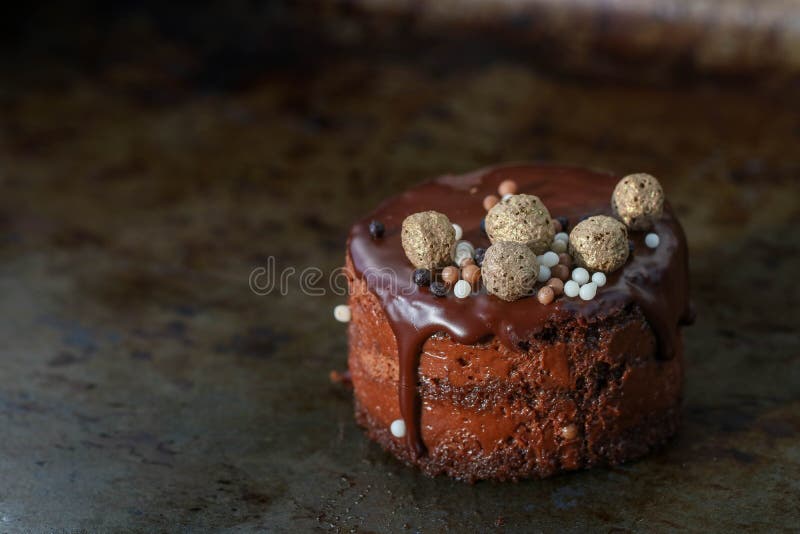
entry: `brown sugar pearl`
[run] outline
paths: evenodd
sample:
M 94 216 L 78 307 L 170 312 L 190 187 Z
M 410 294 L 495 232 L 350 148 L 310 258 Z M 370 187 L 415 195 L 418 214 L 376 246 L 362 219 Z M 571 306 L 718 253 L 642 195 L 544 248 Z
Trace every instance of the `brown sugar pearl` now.
M 559 264 L 565 265 L 569 269 L 572 265 L 572 258 L 568 253 L 564 252 L 560 253 L 559 254 Z
M 552 277 L 556 278 L 562 281 L 567 281 L 570 277 L 570 268 L 562 264 L 558 264 L 550 269 Z
M 516 194 L 518 189 L 517 183 L 512 180 L 505 180 L 500 183 L 498 189 L 498 193 L 502 196 L 509 194 Z
M 475 265 L 475 261 L 474 259 L 470 257 L 465 257 L 467 258 L 462 259 L 459 265 L 462 269 L 470 265 Z
M 576 438 L 578 434 L 578 427 L 574 424 L 568 424 L 562 428 L 561 434 L 563 438 L 567 440 L 571 440 Z
M 441 274 L 443 282 L 449 286 L 455 284 L 459 279 L 459 268 L 452 266 L 448 266 L 443 269 Z
M 481 272 L 480 268 L 473 264 L 463 267 L 461 274 L 463 279 L 468 282 L 473 289 L 475 289 L 480 279 Z
M 555 298 L 555 293 L 553 289 L 549 286 L 545 286 L 540 288 L 537 294 L 537 299 L 541 304 L 546 305 L 550 304 Z
M 500 200 L 498 196 L 494 195 L 487 195 L 483 200 L 483 208 L 488 211 L 497 204 Z
M 555 298 L 555 292 L 553 288 L 545 285 L 539 289 L 536 296 L 538 301 L 542 304 L 547 305 L 553 302 Z
M 550 279 L 546 282 L 546 286 L 551 288 L 553 291 L 555 296 L 560 296 L 563 292 L 564 282 L 560 279 L 555 277 Z
M 556 219 L 552 219 L 552 225 L 555 233 L 557 234 L 561 232 L 562 232 L 563 228 L 561 223 Z

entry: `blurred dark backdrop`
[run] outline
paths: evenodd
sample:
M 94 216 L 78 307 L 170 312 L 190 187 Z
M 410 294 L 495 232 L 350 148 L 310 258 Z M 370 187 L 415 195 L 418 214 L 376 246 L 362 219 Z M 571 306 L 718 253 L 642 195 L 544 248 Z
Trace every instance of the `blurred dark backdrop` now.
M 279 69 L 299 71 L 323 64 L 328 57 L 355 49 L 384 56 L 415 54 L 419 61 L 458 61 L 473 64 L 476 59 L 489 59 L 500 53 L 522 58 L 549 69 L 575 75 L 619 77 L 638 82 L 667 82 L 698 75 L 713 76 L 765 86 L 783 84 L 800 76 L 800 5 L 791 0 L 694 0 L 632 0 L 621 2 L 573 0 L 520 0 L 510 1 L 482 0 L 426 2 L 415 0 L 376 1 L 372 0 L 271 1 L 263 2 L 217 2 L 201 6 L 180 2 L 46 2 L 18 3 L 4 7 L 0 36 L 3 59 L 21 70 L 35 69 L 43 61 L 54 77 L 67 64 L 91 73 L 117 62 L 161 60 L 167 77 L 214 87 L 235 87 L 256 76 Z

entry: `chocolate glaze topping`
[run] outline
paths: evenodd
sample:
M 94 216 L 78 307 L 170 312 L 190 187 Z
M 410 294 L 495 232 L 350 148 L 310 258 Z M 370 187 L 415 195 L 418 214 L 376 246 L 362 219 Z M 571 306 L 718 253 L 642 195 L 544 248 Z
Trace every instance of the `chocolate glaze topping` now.
M 484 196 L 495 193 L 500 182 L 508 178 L 518 182 L 519 192 L 538 195 L 554 217 L 568 216 L 571 228 L 584 215 L 611 214 L 610 201 L 613 189 L 620 177 L 579 168 L 541 165 L 510 165 L 485 169 L 461 176 L 447 175 L 416 187 L 386 201 L 352 228 L 349 238 L 349 253 L 356 275 L 367 281 L 368 288 L 379 298 L 397 340 L 400 373 L 399 394 L 401 413 L 406 423 L 408 447 L 418 456 L 425 453 L 419 430 L 420 403 L 417 395 L 418 365 L 423 344 L 432 335 L 443 331 L 459 343 L 472 345 L 495 335 L 509 348 L 516 350 L 529 338 L 540 331 L 553 319 L 566 315 L 584 323 L 601 319 L 629 305 L 638 305 L 657 335 L 660 359 L 673 358 L 680 324 L 690 324 L 693 318 L 688 295 L 688 258 L 684 232 L 667 203 L 662 218 L 651 231 L 659 235 L 661 244 L 654 250 L 644 244 L 645 232 L 628 231 L 635 248 L 624 267 L 608 275 L 607 284 L 599 289 L 594 300 L 560 297 L 549 305 L 541 305 L 534 296 L 507 303 L 482 290 L 462 300 L 451 294 L 443 298 L 434 296 L 428 289 L 415 286 L 412 277 L 414 269 L 404 254 L 400 236 L 402 221 L 410 214 L 426 210 L 435 210 L 446 214 L 452 222 L 463 226 L 464 238 L 477 247 L 491 244 L 480 230 L 480 224 L 486 213 L 482 206 Z M 386 227 L 384 238 L 377 240 L 370 237 L 369 222 L 379 219 Z

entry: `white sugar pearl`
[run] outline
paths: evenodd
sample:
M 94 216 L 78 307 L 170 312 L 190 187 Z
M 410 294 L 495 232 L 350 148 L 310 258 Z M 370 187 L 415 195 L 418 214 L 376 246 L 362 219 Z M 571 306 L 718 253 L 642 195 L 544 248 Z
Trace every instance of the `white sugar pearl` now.
M 549 267 L 553 267 L 559 263 L 559 258 L 558 254 L 552 251 L 548 251 L 542 255 L 541 263 L 549 268 Z
M 554 240 L 557 241 L 561 241 L 568 242 L 569 240 L 569 235 L 565 232 L 560 232 L 555 235 Z
M 470 253 L 470 254 L 474 254 L 474 247 L 471 242 L 467 241 L 457 241 L 455 249 L 458 251 L 466 251 Z
M 654 249 L 658 247 L 660 243 L 660 239 L 658 235 L 654 233 L 648 233 L 645 238 L 645 243 L 647 247 Z
M 562 253 L 567 251 L 568 246 L 566 240 L 554 240 L 551 246 L 551 250 L 556 253 Z
M 405 422 L 401 419 L 397 419 L 392 422 L 390 426 L 390 430 L 393 436 L 400 438 L 404 437 L 406 434 L 406 426 Z
M 501 200 L 504 201 L 512 197 L 514 195 L 512 194 L 506 194 L 504 195 L 503 195 Z
M 459 266 L 464 259 L 470 258 L 474 258 L 474 253 L 475 251 L 473 246 L 470 242 L 466 241 L 459 241 L 456 245 L 453 252 L 453 259 L 455 264 Z
M 584 285 L 589 281 L 590 277 L 588 272 L 585 268 L 579 267 L 572 270 L 572 279 L 580 285 Z
M 469 283 L 465 280 L 458 280 L 454 286 L 454 292 L 455 296 L 462 299 L 467 297 L 471 294 L 472 289 Z
M 550 268 L 545 265 L 539 265 L 538 282 L 544 282 L 548 281 L 551 277 L 551 272 Z
M 333 311 L 334 316 L 337 321 L 345 323 L 349 322 L 351 319 L 351 311 L 348 305 L 341 304 L 336 306 Z
M 573 281 L 574 280 L 570 280 L 565 283 L 563 288 L 564 294 L 568 297 L 574 297 L 578 296 L 580 291 L 580 287 L 577 282 Z
M 462 250 L 457 250 L 454 256 L 454 262 L 458 267 L 466 259 L 474 257 L 470 252 Z
M 463 234 L 463 230 L 461 226 L 457 224 L 453 223 L 452 225 L 455 232 L 455 237 L 456 241 L 460 240 L 462 238 Z
M 581 299 L 589 301 L 595 297 L 597 290 L 597 285 L 593 282 L 589 282 L 580 287 L 579 294 Z
M 606 275 L 604 273 L 600 272 L 595 272 L 597 273 L 592 274 L 591 280 L 599 287 L 601 287 L 605 285 L 607 281 Z

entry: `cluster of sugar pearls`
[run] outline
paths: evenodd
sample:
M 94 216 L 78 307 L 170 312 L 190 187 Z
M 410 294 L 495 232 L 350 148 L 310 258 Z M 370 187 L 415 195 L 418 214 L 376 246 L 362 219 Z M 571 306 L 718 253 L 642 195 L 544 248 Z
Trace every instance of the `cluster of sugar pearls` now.
M 484 286 L 488 292 L 506 301 L 512 301 L 533 294 L 533 289 L 539 275 L 539 267 L 536 256 L 530 248 L 521 243 L 499 241 L 490 246 L 485 253 L 481 270 L 481 274 Z
M 490 209 L 486 217 L 485 226 L 488 237 L 492 243 L 501 242 L 512 242 L 521 243 L 527 246 L 536 254 L 541 254 L 548 250 L 553 240 L 555 233 L 549 212 L 539 198 L 533 195 L 519 194 L 506 197 Z
M 646 230 L 652 227 L 654 222 L 662 216 L 664 200 L 664 192 L 658 180 L 649 174 L 639 173 L 623 177 L 617 184 L 612 195 L 612 209 L 616 217 L 623 221 L 628 227 L 634 230 Z
M 447 216 L 435 211 L 426 211 L 410 215 L 402 222 L 401 238 L 403 249 L 410 262 L 417 268 L 433 269 L 447 265 L 451 262 L 452 254 L 456 239 L 456 231 Z
M 590 276 L 589 272 L 584 267 L 578 267 L 572 271 L 571 279 L 564 284 L 563 289 L 565 295 L 569 297 L 574 297 L 579 296 L 584 300 L 592 300 L 596 295 L 598 288 L 604 286 L 607 281 L 605 274 L 601 272 L 596 272 Z
M 627 231 L 624 225 L 612 217 L 601 215 L 590 217 L 579 223 L 573 228 L 569 236 L 569 251 L 575 263 L 579 266 L 593 271 L 612 272 L 623 266 L 627 260 L 629 253 Z

